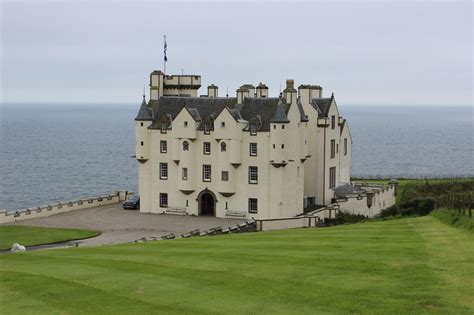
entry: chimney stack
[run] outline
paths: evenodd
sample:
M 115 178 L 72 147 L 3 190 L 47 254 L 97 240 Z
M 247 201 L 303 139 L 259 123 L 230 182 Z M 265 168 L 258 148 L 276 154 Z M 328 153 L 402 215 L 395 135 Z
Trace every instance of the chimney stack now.
M 264 84 L 260 82 L 258 86 L 256 88 L 256 97 L 259 98 L 267 98 L 268 96 L 268 87 Z
M 322 87 L 317 85 L 300 85 L 298 88 L 298 93 L 302 104 L 310 104 L 312 100 L 313 99 L 317 99 L 322 97 Z
M 253 85 L 249 84 L 244 84 L 236 91 L 237 95 L 237 104 L 241 104 L 246 97 L 254 97 L 255 93 L 255 88 Z
M 208 85 L 207 91 L 208 89 L 208 97 L 211 98 L 217 98 L 218 96 L 218 86 L 217 86 L 213 84 L 212 83 L 209 87 Z
M 296 104 L 297 96 L 297 91 L 294 87 L 294 80 L 290 79 L 286 80 L 286 87 L 284 91 L 284 97 L 287 104 Z

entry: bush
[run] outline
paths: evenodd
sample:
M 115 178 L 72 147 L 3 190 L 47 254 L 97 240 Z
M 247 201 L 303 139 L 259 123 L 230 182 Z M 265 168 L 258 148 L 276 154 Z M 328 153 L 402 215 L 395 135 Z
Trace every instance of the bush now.
M 357 214 L 352 214 L 345 212 L 338 212 L 338 213 L 336 216 L 336 224 L 356 223 L 359 222 L 367 220 L 367 217 L 363 215 Z
M 390 207 L 381 211 L 380 216 L 382 218 L 390 217 L 395 216 L 399 214 L 399 211 L 398 206 L 394 205 Z
M 447 224 L 451 225 L 455 227 L 462 228 L 472 232 L 474 232 L 474 219 L 467 216 L 462 215 L 461 213 L 451 209 L 437 209 L 431 213 L 432 216 Z
M 399 213 L 403 215 L 423 215 L 421 216 L 427 215 L 433 210 L 434 210 L 435 205 L 435 201 L 431 198 L 417 198 L 406 202 L 402 203 L 399 208 Z

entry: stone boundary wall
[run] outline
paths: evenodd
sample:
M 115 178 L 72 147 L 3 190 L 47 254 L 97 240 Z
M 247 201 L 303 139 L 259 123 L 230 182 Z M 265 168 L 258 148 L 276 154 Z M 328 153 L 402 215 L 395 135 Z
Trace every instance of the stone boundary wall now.
M 325 226 L 326 219 L 334 218 L 339 210 L 338 204 L 332 204 L 300 216 L 292 217 L 269 219 L 256 219 L 256 231 L 262 231 L 279 230 L 293 228 L 314 227 L 318 227 Z
M 341 212 L 357 215 L 363 215 L 369 218 L 375 217 L 381 213 L 381 211 L 395 205 L 396 201 L 396 185 L 389 185 L 367 184 L 365 182 L 365 187 L 379 188 L 371 194 L 364 194 L 360 196 L 347 196 L 346 200 L 338 200 L 339 202 Z M 370 203 L 368 202 L 368 198 L 372 199 Z
M 118 191 L 107 195 L 96 197 L 87 198 L 54 204 L 46 205 L 18 210 L 14 211 L 0 210 L 0 224 L 21 221 L 34 218 L 47 217 L 57 214 L 71 211 L 91 208 L 106 205 L 122 202 L 128 198 L 132 193 L 125 191 Z

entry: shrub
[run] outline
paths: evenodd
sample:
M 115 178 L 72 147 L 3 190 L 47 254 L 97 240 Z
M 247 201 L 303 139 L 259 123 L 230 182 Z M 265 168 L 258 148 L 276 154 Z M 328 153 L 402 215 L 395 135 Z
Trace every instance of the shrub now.
M 431 198 L 417 198 L 400 204 L 399 211 L 402 215 L 427 215 L 433 210 L 434 210 L 435 205 L 435 201 Z
M 353 214 L 345 212 L 341 212 L 340 210 L 336 216 L 336 224 L 356 223 L 359 222 L 367 220 L 367 217 L 363 215 L 359 214 Z

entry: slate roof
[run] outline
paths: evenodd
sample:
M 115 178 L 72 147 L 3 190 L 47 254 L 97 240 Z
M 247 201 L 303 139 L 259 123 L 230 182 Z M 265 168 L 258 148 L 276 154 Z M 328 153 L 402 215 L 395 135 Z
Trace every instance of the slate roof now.
M 270 123 L 288 123 L 287 112 L 289 107 L 283 99 L 277 97 L 273 98 L 245 98 L 241 104 L 237 104 L 237 98 L 211 98 L 189 97 L 177 97 L 165 96 L 156 101 L 150 101 L 147 105 L 142 103 L 138 114 L 136 120 L 153 120 L 150 108 L 154 108 L 155 115 L 154 120 L 150 127 L 151 129 L 158 128 L 159 120 L 164 116 L 170 116 L 173 120 L 178 114 L 184 105 L 196 121 L 200 121 L 205 117 L 215 118 L 223 109 L 227 107 L 232 116 L 238 121 L 244 120 L 249 121 L 253 118 L 258 118 L 259 122 L 259 131 L 270 131 Z M 297 104 L 300 114 L 301 121 L 307 121 L 307 117 L 302 106 L 299 102 Z
M 318 110 L 318 111 L 322 117 L 327 117 L 329 112 L 330 107 L 333 100 L 333 96 L 330 98 L 324 98 L 312 99 L 311 103 L 314 108 Z
M 364 193 L 366 192 L 359 187 L 347 183 L 340 186 L 333 188 L 333 190 L 337 196 L 342 197 L 346 197 L 344 196 L 349 195 L 358 194 Z

